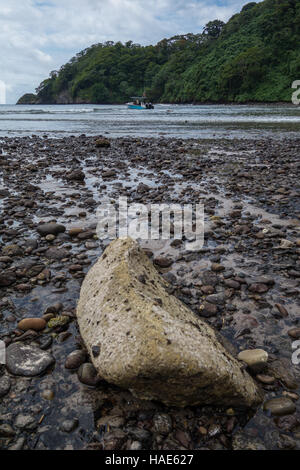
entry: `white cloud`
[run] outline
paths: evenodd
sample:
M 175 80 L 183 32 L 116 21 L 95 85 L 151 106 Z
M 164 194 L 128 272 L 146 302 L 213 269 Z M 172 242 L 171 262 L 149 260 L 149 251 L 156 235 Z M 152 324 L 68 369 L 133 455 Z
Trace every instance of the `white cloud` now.
M 121 41 L 133 40 L 142 44 L 154 44 L 162 38 L 189 32 L 200 32 L 207 22 L 217 18 L 225 21 L 240 9 L 246 0 L 226 0 L 221 3 L 217 0 L 60 0 L 21 0 L 8 0 L 0 0 L 0 77 L 7 85 L 7 102 L 15 102 L 24 92 L 33 92 L 40 82 L 49 75 L 50 71 L 58 68 L 76 53 L 92 44 L 108 40 Z

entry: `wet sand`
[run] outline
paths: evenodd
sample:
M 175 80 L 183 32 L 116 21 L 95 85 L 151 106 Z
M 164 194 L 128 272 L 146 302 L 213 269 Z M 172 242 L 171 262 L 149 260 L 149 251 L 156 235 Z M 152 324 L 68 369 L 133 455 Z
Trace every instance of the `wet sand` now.
M 82 136 L 59 139 L 44 137 L 5 138 L 0 140 L 0 244 L 0 337 L 7 345 L 14 342 L 35 345 L 55 356 L 55 364 L 41 376 L 29 378 L 15 376 L 2 366 L 0 384 L 0 448 L 49 449 L 260 449 L 300 448 L 299 392 L 300 367 L 292 363 L 292 344 L 300 335 L 299 313 L 300 243 L 299 139 L 263 140 L 184 140 L 161 138 L 127 138 L 109 139 L 110 147 L 97 147 L 97 137 Z M 96 209 L 107 197 L 113 204 L 121 196 L 128 196 L 128 203 L 203 203 L 205 210 L 205 245 L 199 252 L 186 251 L 184 242 L 162 241 L 141 242 L 152 260 L 163 257 L 172 260 L 171 267 L 159 269 L 170 285 L 170 291 L 230 340 L 235 354 L 244 349 L 261 348 L 269 353 L 268 369 L 262 374 L 272 379 L 255 378 L 265 391 L 265 399 L 289 396 L 296 405 L 296 411 L 288 416 L 273 417 L 261 409 L 245 412 L 238 410 L 207 407 L 194 407 L 181 410 L 138 400 L 128 392 L 104 383 L 91 387 L 80 382 L 77 372 L 65 369 L 66 359 L 73 350 L 84 348 L 77 326 L 75 312 L 83 276 L 104 250 L 107 243 L 96 237 Z M 53 317 L 68 317 L 67 323 L 47 328 L 41 332 L 31 331 L 24 333 L 17 328 L 18 322 L 25 317 L 41 317 L 48 314 Z M 42 236 L 36 231 L 39 224 L 54 221 L 67 229 L 55 236 Z M 80 228 L 75 235 L 71 228 Z

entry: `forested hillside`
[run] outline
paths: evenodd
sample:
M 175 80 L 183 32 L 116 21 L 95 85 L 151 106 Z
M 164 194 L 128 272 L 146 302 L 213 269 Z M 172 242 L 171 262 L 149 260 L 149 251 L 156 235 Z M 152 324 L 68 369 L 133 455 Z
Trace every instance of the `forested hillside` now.
M 124 103 L 133 95 L 138 95 L 146 91 L 147 95 L 155 102 L 181 103 L 186 102 L 239 102 L 256 101 L 260 102 L 283 101 L 291 101 L 291 83 L 300 78 L 300 0 L 266 0 L 260 3 L 251 2 L 244 6 L 239 14 L 234 15 L 226 24 L 218 20 L 208 23 L 202 32 L 177 36 L 168 39 L 164 39 L 154 46 L 143 46 L 129 42 L 124 44 L 109 42 L 94 45 L 80 52 L 58 71 L 51 72 L 50 77 L 42 82 L 36 91 L 37 95 L 28 94 L 21 98 L 19 103 L 41 103 L 45 104 L 64 103 Z

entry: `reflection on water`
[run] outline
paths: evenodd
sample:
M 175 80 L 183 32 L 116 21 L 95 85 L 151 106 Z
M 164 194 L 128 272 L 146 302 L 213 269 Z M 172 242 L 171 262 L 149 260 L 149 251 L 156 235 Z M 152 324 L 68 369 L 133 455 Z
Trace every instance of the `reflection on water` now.
M 155 110 L 130 110 L 124 105 L 45 105 L 29 106 L 0 105 L 0 136 L 11 136 L 50 133 L 59 136 L 85 133 L 89 135 L 97 135 L 106 133 L 113 137 L 126 135 L 135 136 L 155 136 L 164 135 L 185 138 L 219 138 L 238 137 L 253 138 L 283 135 L 297 135 L 300 130 L 300 107 L 291 104 L 279 105 L 164 105 L 155 105 Z

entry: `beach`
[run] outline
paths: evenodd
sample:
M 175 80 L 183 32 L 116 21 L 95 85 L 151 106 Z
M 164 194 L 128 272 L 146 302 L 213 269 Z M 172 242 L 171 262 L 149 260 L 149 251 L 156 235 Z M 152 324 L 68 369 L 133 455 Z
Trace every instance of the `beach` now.
M 117 450 L 258 449 L 291 449 L 300 447 L 299 394 L 300 366 L 292 360 L 294 342 L 300 338 L 299 310 L 300 246 L 299 138 L 280 134 L 280 138 L 263 137 L 235 138 L 194 138 L 122 136 L 76 134 L 64 136 L 42 135 L 2 137 L 0 143 L 0 244 L 0 339 L 7 345 L 34 345 L 55 359 L 43 373 L 26 377 L 1 369 L 0 388 L 0 447 L 4 449 L 96 449 Z M 79 332 L 76 317 L 76 307 L 84 275 L 101 255 L 109 242 L 97 237 L 97 208 L 105 201 L 116 204 L 120 196 L 127 197 L 128 203 L 159 204 L 203 204 L 205 216 L 204 247 L 195 251 L 187 250 L 183 240 L 141 240 L 141 245 L 169 285 L 169 291 L 225 337 L 235 357 L 240 351 L 256 348 L 268 352 L 268 365 L 261 373 L 249 372 L 265 394 L 265 401 L 276 399 L 272 415 L 261 406 L 253 410 L 205 407 L 171 408 L 156 402 L 138 400 L 129 392 L 103 382 L 92 384 L 91 379 L 78 372 L 80 365 L 91 363 Z M 28 316 L 45 320 L 46 327 L 40 331 L 29 329 L 24 332 L 17 325 Z M 77 366 L 66 368 L 66 362 L 73 351 L 79 351 Z M 51 223 L 52 230 L 38 230 L 39 225 Z

